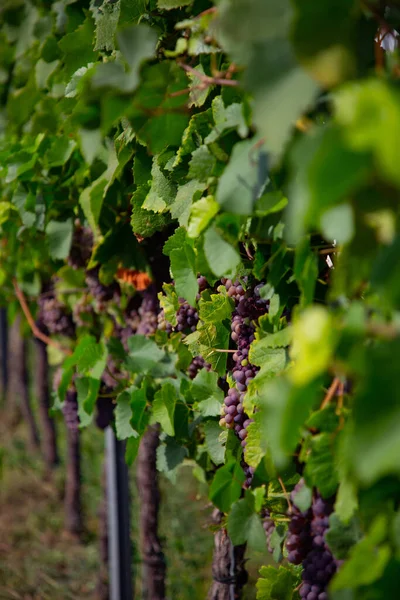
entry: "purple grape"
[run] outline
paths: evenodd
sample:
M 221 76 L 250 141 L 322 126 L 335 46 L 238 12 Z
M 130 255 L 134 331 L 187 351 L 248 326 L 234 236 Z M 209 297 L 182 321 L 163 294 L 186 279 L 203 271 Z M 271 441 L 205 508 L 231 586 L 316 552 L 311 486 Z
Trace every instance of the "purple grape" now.
M 108 286 L 101 283 L 99 277 L 100 267 L 96 266 L 86 272 L 86 283 L 92 296 L 97 302 L 97 308 L 99 313 L 106 308 L 106 304 L 112 300 L 117 301 L 120 296 L 120 288 L 118 283 L 114 282 Z
M 292 504 L 291 519 L 289 526 L 289 535 L 286 542 L 289 563 L 302 564 L 303 568 L 302 577 L 303 583 L 300 589 L 300 597 L 309 600 L 327 600 L 326 588 L 339 566 L 339 562 L 335 560 L 325 541 L 325 534 L 329 526 L 329 516 L 333 510 L 333 502 L 325 500 L 318 495 L 314 496 L 311 507 L 307 511 L 301 512 L 294 502 L 295 495 L 305 485 L 302 479 L 295 487 L 291 495 Z
M 38 319 L 39 329 L 46 328 L 50 334 L 59 335 L 63 335 L 69 337 L 74 337 L 75 331 L 75 327 L 72 318 L 72 316 L 68 311 L 67 307 L 59 301 L 53 292 L 49 291 L 40 295 L 38 301 L 39 310 Z

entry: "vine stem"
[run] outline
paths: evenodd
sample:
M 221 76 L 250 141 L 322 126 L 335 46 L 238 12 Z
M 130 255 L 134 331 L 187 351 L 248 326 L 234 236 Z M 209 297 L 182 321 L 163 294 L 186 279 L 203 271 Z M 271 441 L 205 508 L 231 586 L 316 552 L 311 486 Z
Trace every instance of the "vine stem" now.
M 291 513 L 292 510 L 292 505 L 290 499 L 290 497 L 288 493 L 281 477 L 278 477 L 278 480 L 281 486 L 287 502 L 288 504 L 288 508 Z
M 66 355 L 72 355 L 72 351 L 70 349 L 66 348 L 59 343 L 40 331 L 35 322 L 30 311 L 24 295 L 17 282 L 15 276 L 12 280 L 16 296 L 19 302 L 23 312 L 30 327 L 34 336 L 46 344 L 55 347 Z
M 213 85 L 230 86 L 234 87 L 239 85 L 239 81 L 230 79 L 215 77 L 211 77 L 207 75 L 201 73 L 194 68 L 182 62 L 176 63 L 183 69 L 187 72 L 198 78 L 202 82 L 207 85 Z
M 322 403 L 321 402 L 320 410 L 323 410 L 329 404 L 333 397 L 340 384 L 341 383 L 339 378 L 335 377 L 331 385 L 328 390 Z

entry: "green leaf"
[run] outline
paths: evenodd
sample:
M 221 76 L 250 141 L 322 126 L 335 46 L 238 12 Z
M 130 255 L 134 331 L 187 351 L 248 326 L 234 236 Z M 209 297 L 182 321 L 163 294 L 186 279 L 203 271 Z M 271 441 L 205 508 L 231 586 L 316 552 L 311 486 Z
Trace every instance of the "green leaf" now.
M 114 38 L 118 23 L 120 12 L 119 3 L 111 4 L 103 3 L 101 13 L 100 10 L 96 18 L 96 34 L 95 39 L 96 41 L 94 49 L 97 50 L 102 50 L 111 51 L 115 50 Z
M 171 268 L 171 272 L 175 282 L 176 291 L 179 297 L 181 297 L 187 300 L 191 306 L 195 306 L 198 289 L 197 277 L 195 265 L 195 252 L 189 244 L 185 244 L 179 249 L 175 249 L 170 253 Z
M 64 221 L 49 221 L 46 228 L 46 235 L 50 254 L 53 259 L 66 259 L 70 250 L 72 240 L 73 228 L 73 223 L 71 218 Z
M 157 42 L 157 35 L 155 31 L 146 25 L 141 24 L 122 28 L 117 34 L 117 40 L 121 52 L 130 69 L 129 76 L 129 90 L 132 90 L 137 84 L 139 80 L 139 69 L 141 64 L 144 60 L 152 58 L 154 54 Z
M 101 133 L 99 129 L 80 129 L 79 133 L 81 149 L 83 155 L 86 161 L 89 165 L 92 164 L 93 160 L 99 155 L 101 147 L 102 138 Z
M 361 586 L 365 586 L 369 585 L 381 577 L 390 558 L 391 552 L 388 543 L 383 543 L 386 536 L 387 523 L 385 516 L 381 515 L 375 519 L 367 536 L 352 547 L 348 560 L 343 564 L 333 580 L 331 587 L 332 592 L 348 588 L 352 589 Z
M 208 300 L 201 298 L 199 302 L 199 313 L 200 319 L 206 323 L 218 323 L 231 318 L 233 307 L 233 301 L 226 295 L 221 293 L 217 294 L 211 294 L 210 300 Z
M 265 335 L 264 337 L 260 337 L 260 332 L 256 332 L 256 338 L 252 344 L 251 344 L 249 356 L 250 362 L 255 364 L 256 366 L 265 367 L 273 373 L 279 372 L 285 366 L 285 352 L 283 349 L 289 345 L 292 339 L 292 331 L 291 327 L 287 327 L 277 332 Z
M 143 15 L 145 15 L 147 11 L 147 0 L 120 0 L 120 17 L 119 24 L 134 24 L 138 23 Z
M 154 341 L 145 337 L 145 336 L 136 334 L 128 339 L 128 356 L 126 360 L 127 367 L 134 373 L 147 372 L 153 368 L 165 357 L 165 353 L 157 345 Z
M 131 398 L 131 390 L 125 390 L 117 396 L 117 404 L 115 412 L 115 422 L 117 437 L 120 440 L 124 440 L 130 437 L 138 437 L 138 433 L 133 429 L 130 422 L 132 417 Z
M 170 210 L 172 218 L 177 219 L 180 225 L 187 228 L 190 213 L 193 201 L 203 192 L 207 185 L 194 179 L 178 187 L 178 190 L 175 199 L 171 205 Z
M 163 212 L 168 206 L 172 204 L 175 199 L 176 195 L 175 187 L 163 173 L 158 163 L 158 157 L 154 157 L 151 174 L 152 180 L 150 191 L 148 193 L 142 206 L 143 209 L 150 210 L 156 212 Z
M 171 284 L 163 284 L 163 293 L 160 292 L 158 296 L 160 303 L 161 308 L 164 310 L 164 315 L 166 320 L 174 326 L 176 326 L 177 322 L 177 317 L 176 315 L 179 309 L 179 300 L 175 290 L 175 286 Z
M 293 501 L 296 506 L 303 512 L 307 511 L 311 507 L 312 501 L 312 489 L 306 485 L 303 485 L 293 496 Z
M 216 160 L 209 150 L 207 146 L 203 145 L 192 152 L 192 157 L 189 164 L 189 170 L 188 177 L 191 179 L 195 179 L 201 182 L 207 182 L 210 177 L 211 177 L 216 164 Z
M 165 432 L 170 436 L 174 436 L 174 415 L 177 398 L 176 390 L 172 383 L 165 382 L 155 395 L 152 407 L 152 412 L 154 420 L 160 424 Z
M 337 241 L 337 243 L 342 244 L 350 242 L 353 237 L 355 232 L 354 217 L 352 208 L 349 203 L 345 203 L 332 208 L 324 212 L 321 218 L 321 228 L 325 238 L 328 240 Z
M 142 205 L 147 195 L 148 191 L 147 186 L 141 186 L 132 194 L 131 201 L 132 208 L 131 221 L 132 229 L 134 233 L 143 237 L 151 237 L 155 232 L 163 229 L 170 221 L 169 215 L 163 214 L 156 214 L 142 208 Z
M 240 136 L 244 138 L 248 136 L 248 128 L 244 117 L 243 104 L 233 103 L 226 107 L 221 96 L 216 96 L 212 102 L 212 112 L 215 123 L 215 126 L 208 136 L 204 140 L 206 144 L 210 144 L 216 141 L 223 134 L 233 129 L 237 129 Z
M 220 376 L 224 376 L 226 371 L 227 354 L 224 350 L 228 349 L 230 337 L 230 328 L 229 321 L 226 322 L 210 323 L 198 326 L 196 332 L 190 334 L 185 338 L 184 343 L 187 344 L 193 356 L 201 355 L 205 360 L 211 364 L 213 370 Z
M 339 481 L 338 473 L 335 466 L 334 461 L 335 439 L 328 433 L 324 433 L 313 436 L 311 443 L 311 452 L 308 457 L 304 473 L 307 484 L 318 489 L 323 497 L 328 498 L 332 496 L 336 491 Z
M 166 443 L 158 446 L 157 451 L 157 470 L 166 474 L 179 466 L 187 456 L 187 449 L 179 445 L 173 438 L 167 437 Z
M 219 205 L 217 204 L 212 196 L 208 196 L 199 200 L 192 205 L 190 212 L 188 231 L 188 236 L 192 238 L 197 238 L 209 224 L 213 218 L 219 211 Z
M 81 25 L 74 31 L 64 36 L 59 42 L 59 46 L 64 55 L 64 60 L 66 77 L 70 78 L 78 68 L 84 66 L 97 60 L 97 53 L 93 49 L 94 25 L 92 19 L 88 16 L 82 25 Z
M 319 305 L 309 307 L 303 311 L 299 317 L 294 320 L 292 327 L 293 340 L 291 350 L 291 356 L 294 362 L 290 372 L 290 376 L 293 382 L 299 385 L 305 384 L 323 372 L 327 367 L 330 362 L 335 343 L 335 331 L 332 317 L 325 308 Z
M 219 465 L 224 463 L 225 448 L 221 441 L 220 442 L 221 428 L 216 421 L 209 420 L 204 423 L 205 441 L 206 448 L 209 455 L 214 464 Z
M 341 126 L 348 146 L 355 152 L 373 152 L 376 162 L 383 175 L 396 185 L 400 184 L 400 176 L 397 168 L 396 153 L 396 137 L 395 132 L 400 124 L 400 111 L 397 94 L 386 81 L 375 78 L 360 82 L 348 84 L 342 88 L 335 98 L 336 114 L 337 121 Z
M 76 142 L 66 137 L 60 137 L 55 139 L 45 156 L 45 160 L 49 168 L 54 167 L 63 166 L 70 158 L 72 153 L 76 146 Z
M 146 392 L 144 388 L 139 389 L 133 389 L 131 393 L 130 405 L 131 407 L 132 415 L 130 423 L 132 427 L 138 434 L 142 435 L 146 428 L 149 418 L 149 414 L 150 413 L 146 412 L 147 402 Z
M 359 521 L 355 518 L 351 519 L 348 523 L 343 523 L 335 512 L 329 516 L 329 528 L 325 534 L 325 538 L 329 548 L 337 559 L 342 560 L 347 559 L 351 548 L 361 539 L 362 535 Z
M 257 593 L 256 600 L 292 600 L 293 596 L 293 588 L 295 581 L 294 577 L 289 569 L 281 565 L 278 569 L 271 566 L 263 566 L 260 570 L 260 577 L 256 583 Z
M 268 444 L 275 464 L 279 467 L 286 465 L 291 455 L 294 451 L 301 438 L 301 429 L 316 401 L 320 383 L 316 381 L 299 388 L 290 385 L 283 377 L 272 379 L 259 390 L 259 405 L 262 416 L 262 433 Z
M 238 545 L 248 543 L 251 548 L 261 551 L 265 551 L 265 533 L 259 516 L 256 511 L 255 504 L 255 498 L 252 492 L 247 491 L 245 497 L 234 503 L 228 516 L 227 527 L 228 532 L 233 544 Z
M 100 387 L 100 380 L 89 377 L 75 378 L 75 384 L 78 396 L 78 414 L 81 427 L 85 427 L 91 422 L 93 413 Z
M 257 468 L 265 455 L 267 450 L 266 440 L 262 437 L 261 418 L 260 413 L 255 413 L 252 417 L 254 421 L 247 428 L 247 432 L 245 452 L 244 451 L 246 463 L 253 468 Z
M 96 233 L 101 210 L 106 193 L 114 180 L 114 176 L 119 166 L 118 159 L 114 148 L 109 148 L 109 156 L 107 170 L 80 194 L 79 202 L 92 230 Z
M 222 391 L 218 386 L 218 374 L 205 369 L 201 369 L 193 380 L 191 388 L 191 394 L 196 402 L 194 409 L 200 412 L 203 417 L 219 416 L 221 409 L 224 395 Z
M 294 274 L 302 295 L 301 298 L 301 306 L 306 306 L 312 303 L 314 296 L 316 282 L 318 275 L 318 263 L 315 254 L 311 251 L 309 238 L 304 237 L 296 247 L 295 261 L 294 266 Z
M 219 179 L 216 196 L 217 202 L 226 210 L 233 213 L 241 215 L 247 215 L 251 214 L 255 203 L 263 192 L 268 179 L 268 170 L 265 152 L 258 150 L 257 145 L 257 139 L 253 139 L 237 143 L 234 147 L 229 162 L 222 175 Z
M 340 481 L 335 503 L 335 512 L 342 522 L 347 524 L 358 508 L 358 502 L 356 485 L 354 481 L 347 476 L 342 476 Z
M 135 460 L 137 456 L 139 449 L 140 442 L 141 438 L 137 437 L 138 438 L 131 437 L 129 439 L 128 437 L 126 444 L 125 459 L 128 466 L 131 466 Z
M 209 266 L 212 272 L 218 277 L 233 277 L 236 275 L 240 262 L 240 257 L 237 251 L 228 243 L 222 238 L 215 228 L 211 227 L 205 232 L 204 239 L 204 252 Z
M 400 389 L 396 383 L 398 378 L 397 357 L 400 350 L 400 341 L 396 339 L 391 341 L 379 342 L 367 347 L 359 348 L 353 359 L 358 371 L 358 383 L 353 402 L 353 414 L 348 427 L 344 432 L 344 437 L 342 449 L 343 459 L 357 478 L 366 484 L 370 484 L 378 479 L 387 475 L 399 473 L 399 465 L 395 458 L 400 450 L 400 440 L 398 434 L 400 423 Z
M 174 232 L 168 239 L 165 243 L 163 249 L 163 254 L 167 256 L 171 255 L 172 250 L 179 249 L 187 242 L 187 233 L 184 227 L 178 227 Z
M 211 501 L 222 511 L 228 513 L 233 503 L 240 497 L 243 483 L 245 478 L 244 472 L 240 465 L 236 460 L 232 459 L 222 467 L 218 469 L 210 486 L 209 495 Z M 264 548 L 265 546 L 265 532 L 264 534 Z
M 193 0 L 157 0 L 157 5 L 159 9 L 169 10 L 178 8 L 192 4 Z

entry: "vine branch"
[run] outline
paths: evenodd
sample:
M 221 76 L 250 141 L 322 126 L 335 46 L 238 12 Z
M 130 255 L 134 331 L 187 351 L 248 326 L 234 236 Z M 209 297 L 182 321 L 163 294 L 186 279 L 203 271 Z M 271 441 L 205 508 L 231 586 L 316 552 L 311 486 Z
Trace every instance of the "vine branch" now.
M 60 350 L 66 355 L 71 355 L 72 351 L 56 341 L 52 339 L 41 331 L 37 326 L 34 320 L 24 295 L 17 282 L 15 276 L 12 280 L 16 296 L 19 302 L 23 312 L 34 336 L 40 340 L 47 345 L 52 346 Z
M 207 86 L 213 85 L 230 86 L 234 87 L 239 85 L 239 81 L 226 78 L 215 77 L 211 77 L 200 72 L 194 68 L 182 62 L 176 63 L 184 70 L 189 73 L 196 77 Z
M 337 377 L 335 377 L 325 396 L 325 397 L 320 407 L 320 410 L 322 410 L 328 406 L 340 384 L 340 379 Z

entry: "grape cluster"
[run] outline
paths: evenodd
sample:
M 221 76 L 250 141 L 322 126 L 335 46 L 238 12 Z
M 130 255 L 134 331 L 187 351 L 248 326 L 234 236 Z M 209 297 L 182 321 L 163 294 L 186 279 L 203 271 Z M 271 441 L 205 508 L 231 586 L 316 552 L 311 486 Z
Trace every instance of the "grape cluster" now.
M 55 294 L 49 293 L 40 294 L 38 301 L 39 311 L 38 320 L 41 326 L 47 328 L 50 334 L 64 335 L 69 337 L 73 337 L 75 329 L 72 317 L 67 311 L 67 307 L 56 298 Z
M 78 219 L 75 223 L 75 228 L 73 234 L 71 247 L 68 259 L 68 263 L 73 269 L 85 268 L 87 265 L 91 256 L 93 247 L 93 235 L 90 229 L 82 226 Z
M 172 325 L 166 320 L 165 315 L 164 309 L 161 309 L 157 317 L 157 329 L 160 331 L 165 331 L 169 336 L 173 331 L 174 329 Z
M 273 552 L 273 549 L 271 545 L 271 537 L 275 530 L 275 524 L 270 515 L 270 512 L 266 509 L 264 509 L 261 514 L 263 527 L 266 535 L 268 551 L 271 553 Z
M 197 281 L 200 293 L 209 287 L 208 284 L 206 277 L 205 277 L 201 275 L 197 278 Z
M 120 294 L 120 288 L 117 282 L 114 282 L 109 285 L 105 285 L 100 282 L 99 275 L 100 268 L 97 266 L 85 272 L 86 274 L 86 283 L 92 296 L 95 298 L 97 311 L 101 312 L 106 309 L 107 303 L 113 300 L 118 301 Z
M 325 541 L 325 534 L 329 526 L 329 516 L 333 510 L 333 502 L 324 500 L 317 494 L 313 499 L 311 507 L 306 511 L 301 512 L 296 505 L 292 504 L 291 520 L 289 524 L 289 536 L 285 545 L 289 551 L 288 558 L 289 562 L 296 564 L 302 564 L 303 568 L 302 576 L 303 582 L 299 590 L 301 598 L 305 600 L 327 600 L 327 586 L 341 563 L 335 559 Z M 298 491 L 304 484 L 301 480 L 293 492 Z
M 180 306 L 177 312 L 177 324 L 175 330 L 179 332 L 195 332 L 197 324 L 199 319 L 198 314 L 196 309 L 192 307 L 189 303 L 182 298 L 179 298 L 179 302 Z
M 143 335 L 153 335 L 157 329 L 158 323 L 159 303 L 155 288 L 149 287 L 143 294 L 143 298 L 140 306 L 138 310 L 139 322 L 137 329 L 137 333 Z
M 247 428 L 252 421 L 245 412 L 243 406 L 244 395 L 250 382 L 256 375 L 258 368 L 251 364 L 248 358 L 250 346 L 255 338 L 255 330 L 257 319 L 268 310 L 268 303 L 260 298 L 259 291 L 263 284 L 253 287 L 249 286 L 246 291 L 243 285 L 238 281 L 233 282 L 229 279 L 222 278 L 221 282 L 226 288 L 228 296 L 234 300 L 235 304 L 231 326 L 231 338 L 238 348 L 233 355 L 234 365 L 232 371 L 232 376 L 235 382 L 235 386 L 229 390 L 224 402 L 223 413 L 220 424 L 233 429 L 240 439 L 242 447 L 246 447 Z M 255 470 L 243 462 L 243 467 L 246 475 L 245 486 L 250 487 Z
M 188 368 L 188 374 L 190 378 L 190 379 L 194 379 L 199 371 L 203 368 L 205 368 L 209 371 L 211 369 L 211 365 L 204 360 L 202 356 L 198 356 L 194 358 L 193 359 Z

